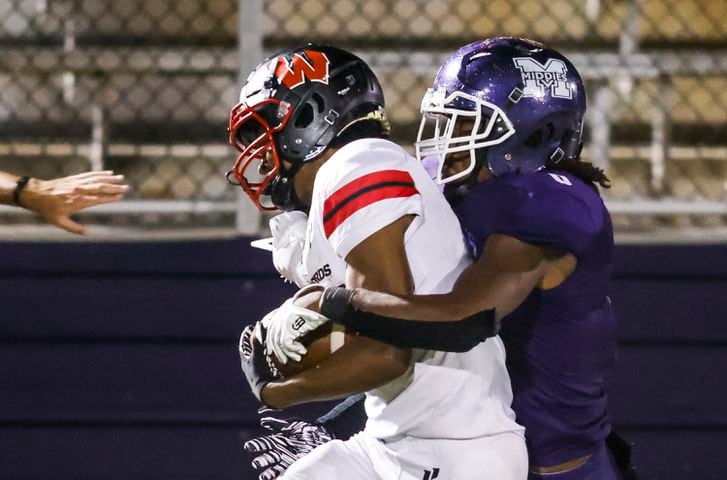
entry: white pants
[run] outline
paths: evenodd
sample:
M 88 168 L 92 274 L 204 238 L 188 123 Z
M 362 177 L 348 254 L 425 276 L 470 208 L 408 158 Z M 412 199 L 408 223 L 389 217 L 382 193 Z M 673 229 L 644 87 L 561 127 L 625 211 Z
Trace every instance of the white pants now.
M 466 440 L 420 439 L 409 437 L 386 444 L 362 432 L 346 441 L 334 440 L 318 447 L 289 467 L 281 480 L 488 480 L 526 480 L 528 473 L 527 453 L 523 436 L 517 433 L 508 433 Z

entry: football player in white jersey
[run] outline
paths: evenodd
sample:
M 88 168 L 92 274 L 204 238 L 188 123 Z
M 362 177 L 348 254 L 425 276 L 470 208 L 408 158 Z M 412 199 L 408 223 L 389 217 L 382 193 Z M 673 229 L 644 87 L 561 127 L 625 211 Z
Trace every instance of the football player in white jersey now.
M 304 210 L 309 212 L 301 260 L 295 269 L 301 283 L 342 284 L 400 294 L 448 292 L 469 261 L 458 220 L 421 165 L 401 148 L 387 139 L 389 129 L 379 82 L 366 64 L 350 52 L 327 46 L 308 45 L 278 53 L 264 61 L 251 73 L 241 92 L 241 102 L 231 111 L 230 140 L 242 153 L 227 178 L 234 178 L 260 209 Z M 496 336 L 463 353 L 402 349 L 361 336 L 353 337 L 316 368 L 276 381 L 265 357 L 265 327 L 260 323 L 244 330 L 241 340 L 241 364 L 254 394 L 266 405 L 278 409 L 301 403 L 338 398 L 366 391 L 366 429 L 347 440 L 331 440 L 292 464 L 283 475 L 283 479 L 498 479 L 526 479 L 527 459 L 522 428 L 515 421 L 510 405 L 512 396 L 502 342 Z M 289 301 L 280 310 L 292 308 Z

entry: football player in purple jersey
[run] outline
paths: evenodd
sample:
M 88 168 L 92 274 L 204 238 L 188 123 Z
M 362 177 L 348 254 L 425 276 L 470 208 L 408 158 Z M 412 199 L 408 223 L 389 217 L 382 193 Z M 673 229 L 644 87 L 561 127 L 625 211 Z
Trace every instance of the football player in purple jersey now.
M 494 308 L 502 324 L 500 334 L 507 348 L 507 363 L 514 391 L 513 408 L 526 431 L 531 478 L 611 480 L 636 477 L 630 462 L 630 445 L 612 432 L 607 405 L 606 381 L 613 368 L 616 348 L 614 315 L 608 295 L 613 251 L 613 234 L 610 216 L 597 190 L 611 186 L 603 171 L 580 159 L 586 101 L 583 83 L 575 67 L 560 53 L 539 43 L 519 38 L 492 38 L 464 46 L 445 60 L 422 103 L 423 118 L 416 145 L 417 155 L 428 166 L 458 215 L 475 262 L 459 277 L 451 294 L 399 297 L 365 290 L 327 289 L 320 310 L 331 319 L 363 334 L 398 345 L 418 346 L 399 332 L 410 332 L 424 321 L 436 322 L 457 320 L 482 310 Z M 338 436 L 350 433 L 335 427 L 354 415 L 347 413 L 325 417 L 324 426 Z

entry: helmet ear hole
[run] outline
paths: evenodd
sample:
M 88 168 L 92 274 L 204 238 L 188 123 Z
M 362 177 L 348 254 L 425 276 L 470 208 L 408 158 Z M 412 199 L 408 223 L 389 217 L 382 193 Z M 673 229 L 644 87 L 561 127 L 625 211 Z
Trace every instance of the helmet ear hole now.
M 311 97 L 315 103 L 319 114 L 323 113 L 325 108 L 325 102 L 323 98 L 317 93 L 314 93 Z
M 539 129 L 531 134 L 531 135 L 527 137 L 523 143 L 526 147 L 534 149 L 538 148 L 542 144 L 544 135 L 543 129 Z
M 551 122 L 546 125 L 546 127 L 547 133 L 545 141 L 549 142 L 553 140 L 555 136 L 555 127 L 553 123 Z
M 314 118 L 314 111 L 312 105 L 309 103 L 305 103 L 301 108 L 294 122 L 294 126 L 298 128 L 305 128 L 309 126 L 312 122 Z
M 536 149 L 540 147 L 544 144 L 548 144 L 552 142 L 555 137 L 556 130 L 554 125 L 551 121 L 548 124 L 534 132 L 529 136 L 525 140 L 523 143 L 526 147 Z

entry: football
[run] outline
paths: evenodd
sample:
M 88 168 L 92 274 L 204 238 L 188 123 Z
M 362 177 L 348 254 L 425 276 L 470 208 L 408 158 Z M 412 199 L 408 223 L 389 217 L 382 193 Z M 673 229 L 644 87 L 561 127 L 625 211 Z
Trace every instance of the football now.
M 285 364 L 278 362 L 277 358 L 271 354 L 269 358 L 280 374 L 282 379 L 317 366 L 343 345 L 351 338 L 346 332 L 343 326 L 331 322 L 327 322 L 301 338 L 301 343 L 306 346 L 307 352 L 299 362 L 289 361 Z M 294 301 L 294 305 L 318 312 L 319 300 L 323 291 L 317 290 L 301 296 Z

